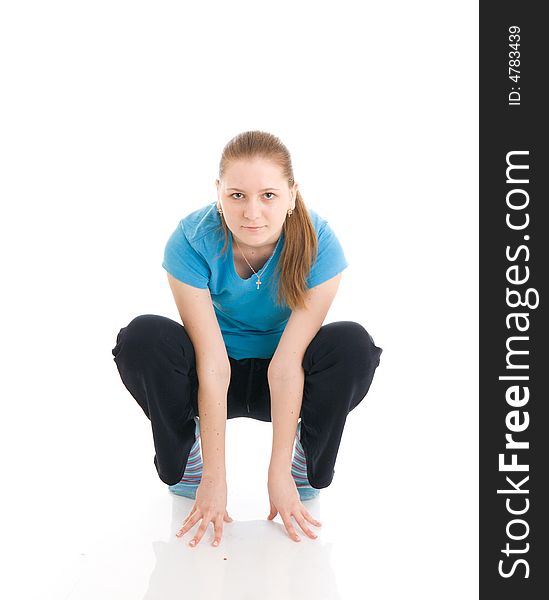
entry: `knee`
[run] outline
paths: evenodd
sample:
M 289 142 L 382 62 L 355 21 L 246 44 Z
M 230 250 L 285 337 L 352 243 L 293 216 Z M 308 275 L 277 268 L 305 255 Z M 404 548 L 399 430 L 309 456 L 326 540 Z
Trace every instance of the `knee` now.
M 124 361 L 125 364 L 134 364 L 143 359 L 149 360 L 153 351 L 166 334 L 166 322 L 171 320 L 162 316 L 150 314 L 144 314 L 136 317 L 125 327 L 120 330 L 116 339 L 116 346 L 111 350 L 116 362 Z
M 382 349 L 376 346 L 372 337 L 364 327 L 359 323 L 352 321 L 341 321 L 332 324 L 334 326 L 334 337 L 337 341 L 341 355 L 347 360 L 355 359 L 359 357 L 378 362 Z

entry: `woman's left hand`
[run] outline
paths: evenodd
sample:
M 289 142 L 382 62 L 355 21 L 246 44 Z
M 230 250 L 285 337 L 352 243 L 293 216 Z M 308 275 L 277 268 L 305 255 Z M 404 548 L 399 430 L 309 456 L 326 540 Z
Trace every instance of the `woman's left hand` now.
M 301 540 L 300 539 L 292 524 L 291 517 L 293 515 L 303 532 L 311 538 L 315 540 L 318 536 L 308 528 L 306 521 L 316 526 L 321 526 L 320 522 L 313 518 L 301 503 L 295 482 L 290 472 L 273 472 L 269 471 L 268 482 L 268 490 L 270 502 L 270 513 L 267 520 L 272 520 L 279 513 L 290 538 L 297 542 Z

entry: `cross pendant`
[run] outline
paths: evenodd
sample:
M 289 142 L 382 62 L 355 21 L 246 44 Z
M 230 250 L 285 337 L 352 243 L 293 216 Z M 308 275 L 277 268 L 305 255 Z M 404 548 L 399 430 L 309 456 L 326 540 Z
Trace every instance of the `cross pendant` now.
M 255 289 L 259 290 L 260 289 L 259 287 L 262 283 L 259 278 L 258 278 L 256 282 L 257 288 Z

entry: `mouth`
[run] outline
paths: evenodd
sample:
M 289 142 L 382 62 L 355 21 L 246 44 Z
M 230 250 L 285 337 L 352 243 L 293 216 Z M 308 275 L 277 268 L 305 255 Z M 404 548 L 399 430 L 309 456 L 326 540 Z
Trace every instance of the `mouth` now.
M 254 231 L 262 229 L 265 226 L 252 227 L 242 226 L 246 229 L 252 231 Z

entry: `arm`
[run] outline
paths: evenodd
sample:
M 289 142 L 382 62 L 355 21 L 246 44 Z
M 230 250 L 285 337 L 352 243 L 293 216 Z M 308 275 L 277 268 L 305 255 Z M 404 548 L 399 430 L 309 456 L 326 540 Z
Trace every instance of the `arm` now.
M 269 384 L 271 400 L 271 415 L 273 426 L 273 435 L 271 459 L 269 467 L 269 473 L 278 472 L 291 472 L 292 452 L 302 400 L 304 380 L 304 373 L 301 365 L 294 365 L 283 374 L 279 376 L 269 375 Z
M 214 312 L 209 289 L 193 287 L 176 279 L 168 274 L 168 279 L 180 316 L 194 348 L 197 374 L 199 383 L 198 403 L 203 461 L 203 479 L 225 479 L 226 473 L 225 450 L 225 437 L 227 413 L 227 393 L 230 381 L 230 364 L 220 329 Z
M 229 385 L 230 374 L 221 374 L 218 376 L 206 371 L 199 375 L 198 405 L 200 421 L 200 430 L 203 459 L 203 479 L 226 479 L 226 472 L 225 441 L 227 413 L 227 393 Z
M 306 349 L 322 325 L 338 289 L 341 277 L 341 273 L 309 290 L 306 295 L 306 308 L 293 310 L 269 365 L 268 377 L 271 399 L 271 414 L 273 426 L 273 441 L 269 473 L 291 472 L 292 450 L 302 401 L 304 380 L 303 359 Z

